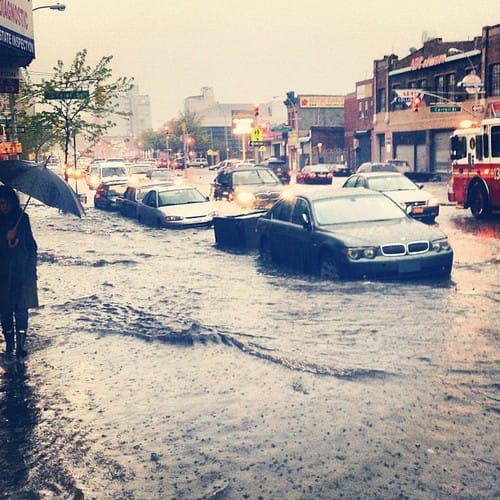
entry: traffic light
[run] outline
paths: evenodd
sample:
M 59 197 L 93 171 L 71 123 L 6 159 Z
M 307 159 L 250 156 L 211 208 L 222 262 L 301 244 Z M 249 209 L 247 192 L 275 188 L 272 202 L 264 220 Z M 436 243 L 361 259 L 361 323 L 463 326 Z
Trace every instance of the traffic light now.
M 411 109 L 415 112 L 418 112 L 419 108 L 421 104 L 422 100 L 420 96 L 415 96 L 412 101 Z
M 257 104 L 254 105 L 254 111 L 253 109 L 254 115 L 255 117 L 259 116 L 260 110 L 259 105 Z

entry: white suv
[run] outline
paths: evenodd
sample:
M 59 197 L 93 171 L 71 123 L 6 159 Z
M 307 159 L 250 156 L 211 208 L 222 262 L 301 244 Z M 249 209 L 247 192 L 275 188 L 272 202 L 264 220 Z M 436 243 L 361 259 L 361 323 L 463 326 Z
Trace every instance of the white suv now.
M 86 176 L 86 182 L 90 189 L 95 189 L 103 182 L 111 180 L 118 180 L 129 181 L 128 171 L 124 163 L 114 162 L 99 163 L 90 166 Z

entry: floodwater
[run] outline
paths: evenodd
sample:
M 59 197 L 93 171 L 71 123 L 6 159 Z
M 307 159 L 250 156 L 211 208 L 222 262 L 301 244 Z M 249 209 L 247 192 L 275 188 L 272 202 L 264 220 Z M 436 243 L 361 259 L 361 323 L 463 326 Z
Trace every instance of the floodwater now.
M 34 204 L 29 211 L 39 248 L 39 291 L 42 308 L 32 312 L 28 357 L 24 364 L 0 361 L 0 432 L 4 444 L 0 449 L 0 497 L 5 498 L 128 498 L 132 499 L 259 498 L 489 498 L 499 496 L 499 304 L 500 221 L 477 222 L 466 212 L 445 205 L 437 223 L 449 235 L 456 254 L 452 279 L 425 282 L 325 281 L 279 268 L 262 266 L 255 252 L 226 250 L 216 247 L 213 229 L 198 229 L 179 231 L 148 229 L 118 215 L 90 209 L 82 221 Z

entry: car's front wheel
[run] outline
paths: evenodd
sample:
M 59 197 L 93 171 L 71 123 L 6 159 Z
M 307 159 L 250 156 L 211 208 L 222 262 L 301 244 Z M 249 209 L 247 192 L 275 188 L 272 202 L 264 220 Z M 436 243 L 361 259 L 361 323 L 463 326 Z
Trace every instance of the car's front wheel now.
M 332 252 L 326 251 L 321 254 L 319 261 L 318 270 L 320 278 L 330 280 L 338 280 L 340 277 L 340 275 L 337 262 Z

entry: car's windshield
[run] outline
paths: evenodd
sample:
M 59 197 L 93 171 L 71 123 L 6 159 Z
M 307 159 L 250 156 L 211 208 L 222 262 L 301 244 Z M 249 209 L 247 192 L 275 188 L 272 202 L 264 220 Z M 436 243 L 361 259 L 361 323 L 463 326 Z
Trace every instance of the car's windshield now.
M 178 205 L 191 203 L 195 203 L 206 202 L 206 199 L 201 192 L 194 188 L 192 189 L 184 189 L 164 191 L 159 192 L 159 207 L 165 206 Z
M 412 190 L 418 190 L 418 186 L 415 185 L 410 179 L 402 175 L 400 176 L 374 177 L 368 179 L 368 187 L 373 190 L 380 191 L 389 191 Z
M 325 225 L 368 221 L 398 219 L 404 219 L 406 215 L 394 202 L 382 195 L 374 196 L 358 196 L 354 195 L 345 197 L 327 198 L 316 200 L 313 204 L 313 208 L 318 225 Z
M 257 169 L 253 168 L 248 170 L 236 171 L 233 174 L 233 185 L 248 185 L 271 184 L 280 184 L 279 180 L 272 171 L 265 169 Z
M 127 171 L 125 167 L 103 167 L 102 170 L 102 175 L 103 177 L 122 176 L 127 176 Z

